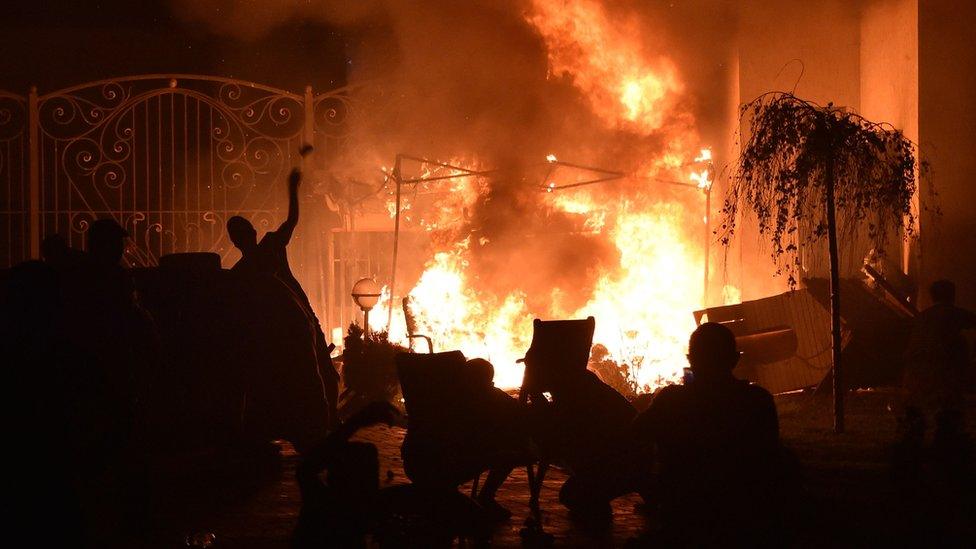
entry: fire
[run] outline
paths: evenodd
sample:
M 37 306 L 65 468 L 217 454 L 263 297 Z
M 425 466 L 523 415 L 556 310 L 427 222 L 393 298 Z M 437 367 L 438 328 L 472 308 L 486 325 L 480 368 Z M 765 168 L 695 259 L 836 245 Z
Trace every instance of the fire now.
M 547 44 L 550 73 L 555 76 L 566 75 L 572 78 L 574 85 L 585 94 L 594 113 L 608 125 L 646 134 L 661 128 L 683 89 L 673 63 L 665 57 L 648 58 L 643 54 L 639 38 L 642 34 L 637 21 L 625 19 L 611 21 L 603 5 L 595 0 L 534 0 L 527 19 L 540 33 Z
M 512 293 L 499 298 L 474 291 L 469 286 L 465 270 L 465 253 L 467 248 L 466 243 L 453 251 L 436 254 L 410 294 L 416 304 L 415 311 L 427 335 L 433 339 L 440 349 L 460 349 L 468 357 L 484 357 L 496 365 L 495 383 L 502 387 L 515 387 L 521 384 L 522 369 L 516 365 L 516 360 L 522 357 L 531 340 L 531 316 L 525 305 L 523 294 Z
M 521 385 L 523 367 L 516 363 L 530 345 L 533 318 L 597 318 L 594 342 L 604 345 L 637 391 L 648 391 L 681 378 L 689 333 L 694 329 L 693 311 L 701 307 L 704 252 L 700 237 L 704 195 L 691 185 L 648 182 L 656 178 L 676 181 L 689 164 L 697 164 L 691 180 L 704 190 L 711 184 L 711 151 L 703 148 L 693 161 L 692 144 L 698 141 L 689 116 L 678 108 L 683 88 L 673 63 L 667 57 L 647 55 L 640 41 L 642 34 L 637 21 L 609 17 L 603 5 L 595 0 L 534 0 L 525 20 L 535 27 L 547 46 L 550 76 L 568 77 L 585 98 L 592 113 L 610 129 L 640 140 L 648 137 L 666 146 L 646 156 L 635 177 L 616 182 L 615 191 L 599 185 L 566 187 L 559 170 L 572 165 L 547 154 L 545 161 L 555 165 L 544 179 L 525 184 L 540 195 L 541 206 L 574 220 L 574 234 L 606 243 L 616 253 L 612 261 L 601 263 L 584 299 L 570 300 L 563 289 L 553 287 L 545 297 L 547 305 L 533 309 L 522 290 L 492 288 L 491 281 L 473 279 L 469 266 L 487 239 L 470 231 L 464 217 L 491 184 L 490 177 L 459 177 L 418 185 L 415 198 L 427 192 L 438 196 L 427 212 L 406 198 L 404 209 L 439 241 L 409 293 L 419 332 L 433 339 L 436 350 L 461 349 L 467 356 L 488 358 L 496 367 L 495 385 L 507 388 Z M 407 343 L 404 316 L 396 313 L 389 328 L 391 340 Z M 433 168 L 421 172 L 422 177 L 460 174 Z M 373 329 L 387 329 L 385 315 L 376 315 Z M 387 291 L 377 308 L 384 311 L 390 299 Z M 449 165 L 470 167 L 473 162 L 453 161 Z
M 646 391 L 680 378 L 688 334 L 695 328 L 691 312 L 700 306 L 702 253 L 685 232 L 687 212 L 679 203 L 658 202 L 651 204 L 599 202 L 581 192 L 555 194 L 551 204 L 557 209 L 586 216 L 584 226 L 597 233 L 606 230 L 619 253 L 619 263 L 599 276 L 592 296 L 583 307 L 570 311 L 561 306 L 559 293 L 554 291 L 548 311 L 530 311 L 521 292 L 495 294 L 474 290 L 466 272 L 472 245 L 470 237 L 457 242 L 450 250 L 437 252 L 427 262 L 423 273 L 409 293 L 421 333 L 430 336 L 438 349 L 460 349 L 468 356 L 486 357 L 496 365 L 496 384 L 501 387 L 516 387 L 521 383 L 522 367 L 516 363 L 531 342 L 531 319 L 536 316 L 547 318 L 581 318 L 591 315 L 598 319 L 594 342 L 606 346 L 613 360 L 628 368 L 631 380 L 639 390 Z M 401 316 L 395 314 L 390 337 L 405 343 L 405 325 Z M 375 320 L 373 329 L 385 329 L 385 320 Z M 386 293 L 378 307 L 382 311 L 389 300 Z
M 689 174 L 689 179 L 696 184 L 699 189 L 706 190 L 710 189 L 712 183 L 711 178 L 711 173 L 712 167 L 711 160 L 712 158 L 711 149 L 705 147 L 693 161 L 695 164 L 705 164 L 704 168 L 698 171 L 694 171 Z
M 695 327 L 691 312 L 700 305 L 701 287 L 701 251 L 688 244 L 682 228 L 685 213 L 679 204 L 657 203 L 648 207 L 625 203 L 615 217 L 615 225 L 611 232 L 614 243 L 620 254 L 619 269 L 602 275 L 588 304 L 568 316 L 577 318 L 593 315 L 597 320 L 594 341 L 607 347 L 613 359 L 629 366 L 632 380 L 639 389 L 646 391 L 675 380 L 681 375 L 688 336 Z

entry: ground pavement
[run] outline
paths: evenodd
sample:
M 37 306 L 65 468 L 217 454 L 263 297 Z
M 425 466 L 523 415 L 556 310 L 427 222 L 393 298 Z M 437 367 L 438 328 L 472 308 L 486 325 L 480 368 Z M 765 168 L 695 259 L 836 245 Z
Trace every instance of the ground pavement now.
M 797 521 L 797 546 L 871 544 L 896 537 L 910 512 L 892 502 L 898 500 L 888 464 L 888 445 L 896 436 L 896 414 L 900 397 L 896 390 L 853 392 L 848 400 L 848 432 L 837 436 L 830 431 L 830 400 L 822 395 L 799 394 L 776 397 L 784 441 L 798 456 L 804 470 L 804 502 L 794 509 Z M 300 505 L 300 497 L 292 474 L 297 458 L 287 447 L 278 466 L 256 466 L 251 462 L 199 471 L 192 480 L 165 482 L 163 503 L 157 508 L 152 547 L 179 547 L 189 533 L 213 532 L 217 539 L 216 548 L 287 548 Z M 574 524 L 557 499 L 559 487 L 566 477 L 560 470 L 550 470 L 541 495 L 544 531 L 554 536 L 557 547 L 617 547 L 641 533 L 648 525 L 637 495 L 620 498 L 613 503 L 614 519 L 612 529 L 597 535 Z M 529 513 L 526 468 L 519 468 L 500 490 L 498 500 L 515 514 L 512 520 L 497 527 L 492 542 L 495 547 L 519 546 L 519 531 Z M 381 484 L 387 486 L 406 482 L 399 455 L 403 429 L 380 426 L 364 430 L 355 438 L 375 443 L 381 458 Z M 969 433 L 976 432 L 972 421 L 976 411 L 971 400 Z M 964 515 L 960 520 L 965 522 L 976 515 Z

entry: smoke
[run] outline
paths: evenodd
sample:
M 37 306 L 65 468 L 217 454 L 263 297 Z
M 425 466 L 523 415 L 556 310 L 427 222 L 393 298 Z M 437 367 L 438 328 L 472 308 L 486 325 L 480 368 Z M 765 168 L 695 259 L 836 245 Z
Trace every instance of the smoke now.
M 250 40 L 294 20 L 316 20 L 338 28 L 348 36 L 349 84 L 368 83 L 355 99 L 360 106 L 349 122 L 352 136 L 345 157 L 333 159 L 344 171 L 367 179 L 400 152 L 447 160 L 451 159 L 504 169 L 475 204 L 456 236 L 475 235 L 470 268 L 474 279 L 483 281 L 495 294 L 524 291 L 533 310 L 545 310 L 553 287 L 562 290 L 569 311 L 586 300 L 599 273 L 617 261 L 616 248 L 605 236 L 586 235 L 572 229 L 580 224 L 572 215 L 553 210 L 537 186 L 540 182 L 534 166 L 552 152 L 560 158 L 628 173 L 658 174 L 662 167 L 654 163 L 672 151 L 699 146 L 686 141 L 695 137 L 693 92 L 666 88 L 666 100 L 655 105 L 653 128 L 618 123 L 599 113 L 599 102 L 613 101 L 582 84 L 581 76 L 553 62 L 553 51 L 535 21 L 559 14 L 559 4 L 526 0 L 356 0 L 174 0 L 174 10 L 188 22 L 207 25 L 213 32 Z M 605 40 L 632 40 L 637 57 L 651 59 L 656 70 L 677 52 L 703 48 L 697 32 L 678 39 L 688 28 L 688 11 L 717 6 L 714 2 L 685 3 L 680 14 L 670 13 L 668 3 L 617 1 L 600 4 L 583 0 L 574 3 L 602 6 L 604 18 L 614 30 Z M 617 182 L 601 187 L 605 200 L 646 200 L 647 183 Z M 570 57 L 588 44 L 568 34 L 558 48 Z M 583 26 L 570 31 L 582 35 L 591 30 Z M 590 69 L 599 69 L 604 60 L 596 59 Z M 658 199 L 673 192 L 654 190 Z
M 370 82 L 367 100 L 371 111 L 357 122 L 357 129 L 386 158 L 392 153 L 409 151 L 431 157 L 459 158 L 476 152 L 481 158 L 504 162 L 511 158 L 541 158 L 551 151 L 581 161 L 622 163 L 633 169 L 639 161 L 635 156 L 647 156 L 663 148 L 667 127 L 655 136 L 610 124 L 593 113 L 591 91 L 574 86 L 574 76 L 558 68 L 550 74 L 547 44 L 531 21 L 546 13 L 530 0 L 429 0 L 425 1 L 391 0 L 173 0 L 175 12 L 189 22 L 205 25 L 214 32 L 252 40 L 294 20 L 316 20 L 338 28 L 346 35 L 350 63 L 348 80 L 351 84 Z M 664 14 L 650 2 L 606 2 L 606 19 L 623 27 L 612 39 L 636 35 L 641 56 L 661 57 L 682 49 L 662 31 Z M 656 115 L 667 118 L 663 126 L 692 111 L 693 105 L 669 104 Z M 559 46 L 564 49 L 579 47 L 570 36 Z M 683 41 L 695 42 L 693 35 Z

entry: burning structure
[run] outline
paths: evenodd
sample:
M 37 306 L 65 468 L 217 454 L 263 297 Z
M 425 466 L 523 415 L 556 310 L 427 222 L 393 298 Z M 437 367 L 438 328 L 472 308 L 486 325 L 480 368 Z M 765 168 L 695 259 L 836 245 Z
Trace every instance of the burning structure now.
M 339 194 L 351 193 L 348 181 L 380 181 L 345 212 L 350 230 L 393 231 L 395 244 L 387 241 L 375 263 L 393 260 L 397 264 L 368 273 L 387 286 L 380 306 L 388 313 L 371 316 L 372 330 L 387 330 L 393 340 L 406 344 L 407 324 L 399 303 L 406 296 L 420 332 L 431 337 L 438 349 L 457 349 L 493 360 L 498 385 L 512 388 L 521 382 L 520 358 L 531 338 L 531 318 L 597 317 L 596 339 L 625 373 L 632 388 L 642 392 L 677 379 L 684 363 L 685 339 L 695 324 L 691 312 L 704 305 L 708 268 L 710 188 L 714 174 L 711 152 L 697 130 L 694 100 L 666 45 L 655 38 L 649 14 L 588 0 L 570 2 L 543 1 L 444 8 L 456 16 L 443 19 L 420 8 L 393 14 L 395 27 L 405 33 L 432 24 L 437 38 L 458 39 L 467 56 L 444 52 L 423 71 L 410 70 L 414 55 L 434 53 L 404 42 L 391 91 L 405 90 L 388 105 L 376 98 L 379 112 L 351 122 L 364 128 L 361 141 L 326 168 Z M 501 34 L 513 40 L 494 53 L 476 49 L 500 37 L 485 38 L 483 16 L 505 23 Z M 377 129 L 372 123 L 407 117 L 407 124 Z M 413 123 L 413 111 L 421 111 L 430 118 Z M 470 96 L 480 96 L 484 102 L 458 105 Z
M 466 2 L 311 1 L 209 2 L 171 1 L 178 24 L 228 39 L 228 59 L 219 74 L 294 87 L 294 78 L 307 79 L 314 56 L 341 58 L 343 66 L 315 84 L 319 93 L 298 94 L 219 77 L 219 92 L 205 97 L 201 81 L 179 74 L 149 76 L 92 83 L 33 96 L 38 112 L 30 115 L 30 97 L 3 94 L 12 116 L 2 122 L 8 198 L 7 264 L 37 255 L 40 237 L 64 231 L 74 245 L 91 219 L 112 214 L 135 235 L 139 264 L 151 264 L 163 253 L 208 250 L 220 253 L 225 267 L 237 259 L 220 232 L 225 218 L 242 212 L 269 228 L 276 219 L 270 189 L 293 161 L 288 152 L 309 137 L 317 143 L 303 211 L 307 221 L 291 247 L 292 263 L 331 339 L 337 342 L 359 311 L 348 297 L 354 280 L 370 275 L 388 291 L 369 322 L 403 344 L 408 332 L 401 301 L 409 296 L 418 331 L 429 335 L 438 349 L 456 348 L 493 359 L 501 386 L 517 385 L 531 319 L 595 315 L 602 362 L 622 366 L 635 390 L 647 390 L 677 377 L 694 311 L 786 291 L 745 219 L 737 246 L 722 251 L 713 232 L 724 188 L 723 169 L 736 154 L 737 106 L 770 89 L 792 90 L 815 101 L 845 105 L 873 119 L 890 121 L 915 142 L 939 145 L 921 153 L 937 175 L 951 238 L 927 238 L 930 221 L 922 214 L 922 238 L 891 259 L 922 286 L 935 275 L 964 279 L 971 266 L 949 262 L 940 241 L 972 242 L 962 175 L 968 169 L 956 126 L 967 118 L 962 97 L 945 99 L 950 90 L 968 89 L 937 61 L 955 46 L 939 40 L 954 17 L 946 6 L 907 0 L 857 2 L 857 10 L 838 0 L 797 5 L 748 0 L 737 2 L 646 2 L 582 0 L 514 0 Z M 262 37 L 309 21 L 332 29 L 336 50 L 304 48 L 305 66 L 291 51 L 261 51 Z M 55 132 L 66 128 L 58 113 L 119 140 L 94 143 Z M 853 241 L 841 251 L 845 278 L 857 277 L 867 248 Z M 257 120 L 279 122 L 272 147 L 254 140 Z M 823 277 L 823 259 L 813 252 L 802 258 L 803 277 Z M 28 153 L 28 127 L 39 127 L 40 143 Z M 59 152 L 83 144 L 90 155 L 58 156 Z M 187 120 L 205 121 L 210 112 L 214 128 L 189 128 Z M 100 118 L 82 117 L 81 105 L 90 105 Z M 236 129 L 219 140 L 213 132 L 217 126 Z M 282 92 L 250 102 L 258 91 Z M 183 200 L 197 190 L 195 204 Z

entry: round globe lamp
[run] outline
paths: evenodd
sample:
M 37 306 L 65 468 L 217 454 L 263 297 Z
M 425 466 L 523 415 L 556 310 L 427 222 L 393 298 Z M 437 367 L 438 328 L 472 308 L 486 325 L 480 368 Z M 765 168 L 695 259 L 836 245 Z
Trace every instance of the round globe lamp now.
M 371 278 L 361 278 L 353 284 L 351 294 L 354 301 L 364 313 L 364 338 L 368 335 L 370 330 L 368 318 L 370 310 L 378 303 L 382 292 L 382 288 L 376 281 Z

